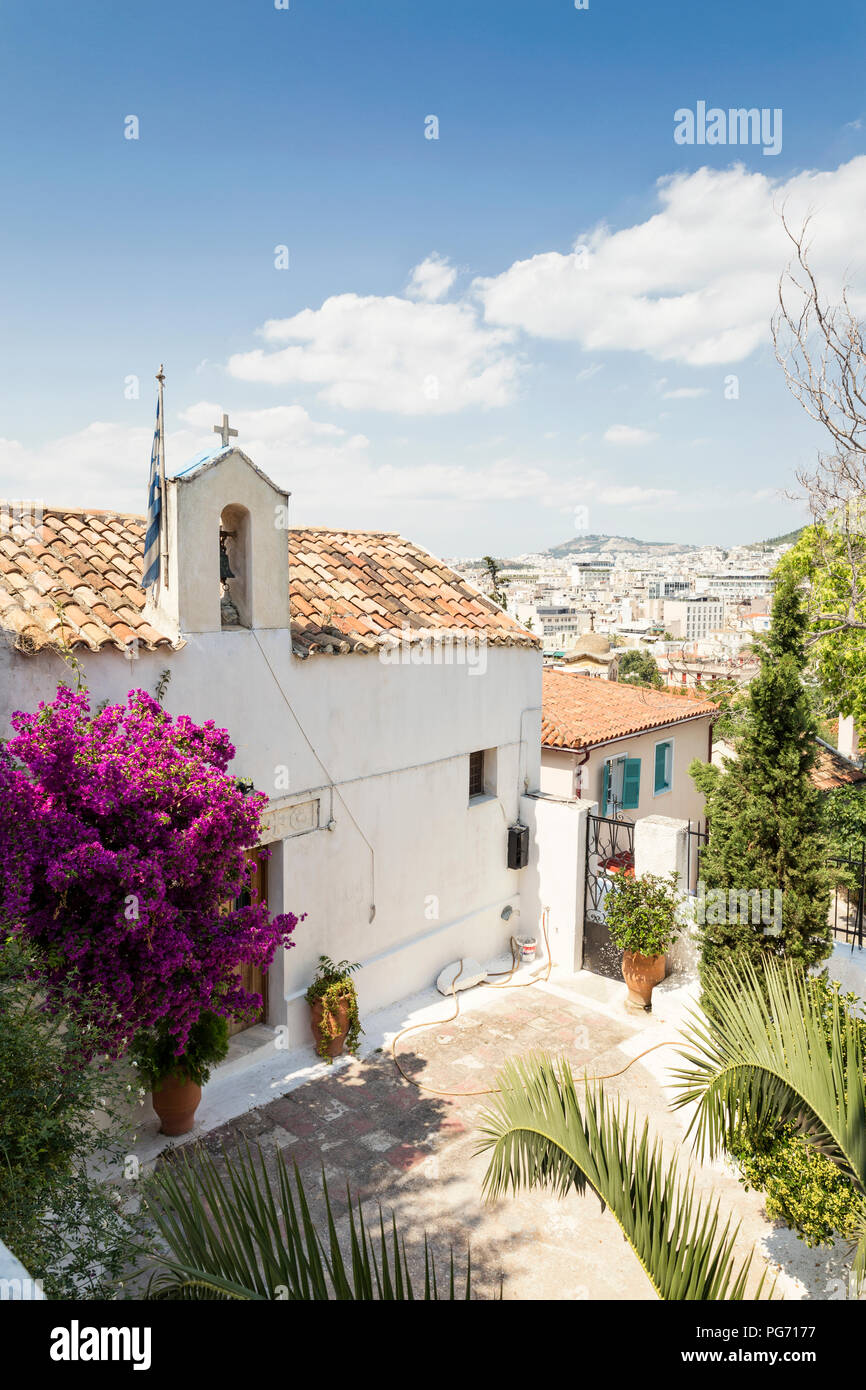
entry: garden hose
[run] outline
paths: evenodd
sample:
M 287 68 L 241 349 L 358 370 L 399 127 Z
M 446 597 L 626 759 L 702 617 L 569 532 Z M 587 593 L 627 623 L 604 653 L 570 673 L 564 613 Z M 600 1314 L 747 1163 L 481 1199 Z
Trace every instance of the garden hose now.
M 401 1065 L 396 1052 L 398 1042 L 408 1034 L 433 1027 L 439 1027 L 456 1019 L 460 1011 L 459 999 L 455 988 L 463 968 L 463 959 L 460 959 L 460 967 L 451 984 L 451 993 L 454 1004 L 454 1012 L 443 1019 L 408 1026 L 396 1035 L 391 1044 L 392 1059 L 400 1075 L 410 1084 L 417 1088 L 442 1097 L 455 1098 L 500 1094 L 500 1089 L 496 1087 L 461 1091 L 442 1090 L 428 1085 L 407 1074 Z M 550 978 L 552 962 L 547 931 L 547 911 L 542 914 L 542 927 L 547 955 L 547 969 L 544 975 L 538 975 L 529 980 L 514 984 L 507 983 L 516 971 L 519 957 L 519 949 L 515 937 L 511 937 L 512 964 L 510 970 L 490 973 L 495 977 L 505 976 L 506 980 L 501 984 L 490 986 L 494 990 L 529 987 Z M 672 1039 L 654 1044 L 635 1056 L 620 1070 L 612 1073 L 591 1077 L 573 1075 L 574 1080 L 599 1081 L 613 1079 L 625 1073 L 638 1061 L 653 1051 L 663 1047 L 677 1045 Z

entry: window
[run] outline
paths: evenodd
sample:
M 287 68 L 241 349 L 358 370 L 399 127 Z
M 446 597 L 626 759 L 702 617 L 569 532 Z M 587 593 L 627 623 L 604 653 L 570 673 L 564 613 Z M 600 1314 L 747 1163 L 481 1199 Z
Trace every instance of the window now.
M 662 794 L 671 790 L 672 780 L 673 741 L 665 741 L 655 744 L 654 781 L 654 795 Z
M 603 815 L 612 816 L 621 810 L 636 810 L 639 804 L 641 759 L 622 756 L 606 760 L 603 766 L 602 799 Z
M 476 751 L 469 754 L 469 802 L 498 796 L 497 770 L 498 764 L 498 750 L 494 748 Z
M 469 795 L 470 799 L 484 794 L 485 790 L 484 771 L 484 763 L 485 755 L 483 750 L 470 753 L 469 758 Z

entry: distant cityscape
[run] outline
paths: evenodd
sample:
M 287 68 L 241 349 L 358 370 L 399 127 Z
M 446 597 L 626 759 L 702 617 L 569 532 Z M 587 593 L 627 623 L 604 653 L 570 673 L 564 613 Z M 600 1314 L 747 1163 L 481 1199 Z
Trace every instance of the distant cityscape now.
M 620 656 L 630 648 L 650 652 L 668 685 L 694 687 L 722 679 L 748 683 L 756 666 L 750 648 L 756 635 L 769 630 L 774 566 L 796 541 L 798 532 L 764 541 L 729 548 L 654 542 L 606 535 L 583 535 L 541 552 L 508 557 L 451 558 L 448 562 L 466 581 L 496 601 L 529 630 L 541 636 L 546 663 L 560 663 L 587 674 L 615 680 Z

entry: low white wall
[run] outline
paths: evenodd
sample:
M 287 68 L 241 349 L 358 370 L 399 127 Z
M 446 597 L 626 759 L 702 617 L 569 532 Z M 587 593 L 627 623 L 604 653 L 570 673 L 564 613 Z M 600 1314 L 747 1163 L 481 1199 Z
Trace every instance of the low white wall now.
M 635 827 L 635 873 L 638 878 L 646 874 L 664 877 L 676 871 L 681 888 L 687 881 L 688 822 L 663 815 L 651 815 L 637 821 Z M 682 932 L 667 954 L 669 973 L 693 974 L 698 968 L 699 954 L 694 929 L 688 922 L 689 894 L 681 893 L 684 908 L 683 917 L 684 924 Z
M 595 806 L 579 801 L 538 794 L 522 796 L 520 803 L 522 821 L 530 827 L 530 865 L 523 873 L 521 889 L 522 922 L 526 926 L 534 917 L 540 922 L 542 911 L 548 910 L 548 931 L 553 962 L 572 972 L 582 968 L 585 854 L 588 814 Z

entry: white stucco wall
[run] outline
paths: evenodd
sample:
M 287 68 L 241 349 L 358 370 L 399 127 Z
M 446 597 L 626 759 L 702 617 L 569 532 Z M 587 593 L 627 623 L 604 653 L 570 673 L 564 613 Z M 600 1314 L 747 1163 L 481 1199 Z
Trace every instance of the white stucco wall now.
M 661 878 L 676 872 L 679 892 L 683 905 L 680 934 L 667 953 L 668 973 L 694 975 L 698 969 L 699 957 L 694 918 L 686 891 L 688 854 L 688 822 L 656 813 L 637 821 L 634 834 L 635 875 L 642 878 L 647 873 Z
M 582 969 L 585 859 L 588 814 L 594 807 L 589 803 L 539 793 L 525 796 L 521 802 L 521 820 L 529 826 L 532 849 L 522 888 L 521 911 L 529 924 L 547 909 L 549 945 L 553 962 L 571 972 Z
M 319 655 L 303 660 L 292 655 L 286 630 L 188 633 L 186 646 L 175 653 L 142 653 L 132 662 L 115 650 L 81 656 L 93 702 L 121 697 L 132 687 L 153 691 L 161 670 L 172 671 L 165 701 L 167 711 L 227 726 L 238 751 L 231 770 L 252 780 L 279 808 L 318 802 L 319 829 L 286 836 L 274 856 L 269 876 L 271 909 L 309 913 L 295 933 L 296 946 L 274 965 L 269 1022 L 288 1024 L 290 1046 L 307 1039 L 308 1013 L 302 997 L 319 953 L 363 962 L 357 979 L 362 1013 L 428 986 L 445 963 L 461 955 L 487 960 L 505 950 L 512 930 L 500 917 L 505 904 L 519 905 L 524 874 L 506 867 L 507 826 L 518 819 L 520 794 L 539 787 L 541 654 L 518 648 L 487 648 L 485 670 L 457 665 L 385 665 L 374 655 Z M 70 677 L 60 658 L 47 653 L 26 657 L 0 646 L 0 732 L 7 734 L 10 712 L 52 697 L 60 676 Z M 497 749 L 495 794 L 468 803 L 468 754 L 476 749 Z M 538 923 L 517 919 L 530 930 Z

